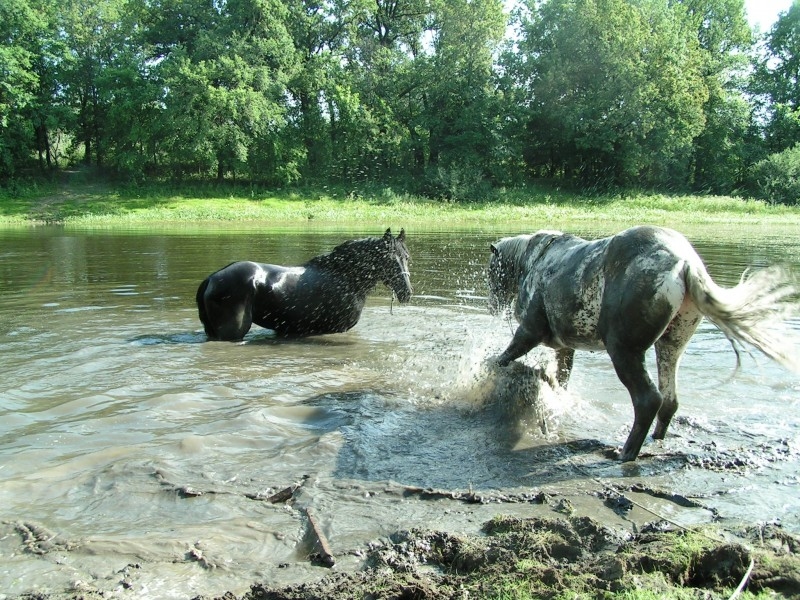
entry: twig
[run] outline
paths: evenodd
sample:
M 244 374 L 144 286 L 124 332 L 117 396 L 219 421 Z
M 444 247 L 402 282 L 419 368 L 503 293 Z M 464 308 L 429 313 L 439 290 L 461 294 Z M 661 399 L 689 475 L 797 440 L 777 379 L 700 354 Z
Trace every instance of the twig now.
M 328 567 L 333 567 L 335 563 L 335 558 L 330 548 L 328 541 L 323 532 L 311 508 L 307 507 L 305 510 L 311 527 L 311 529 L 316 538 L 319 551 L 317 555 L 321 563 Z
M 754 559 L 751 558 L 750 564 L 747 570 L 737 588 L 732 595 L 729 600 L 735 600 L 740 595 L 747 583 L 752 571 L 754 567 Z

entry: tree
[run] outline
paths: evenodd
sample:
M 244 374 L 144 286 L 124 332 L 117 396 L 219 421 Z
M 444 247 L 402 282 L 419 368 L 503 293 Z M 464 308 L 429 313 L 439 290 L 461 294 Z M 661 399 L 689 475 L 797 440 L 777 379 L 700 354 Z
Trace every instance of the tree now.
M 501 0 L 450 0 L 437 3 L 433 21 L 432 54 L 421 59 L 426 77 L 420 88 L 423 110 L 419 123 L 427 133 L 427 159 L 429 175 L 442 189 L 445 195 L 456 196 L 460 193 L 475 194 L 482 181 L 491 176 L 493 152 L 496 141 L 498 114 L 494 82 L 493 53 L 504 35 L 506 20 Z
M 145 18 L 148 39 L 153 50 L 152 72 L 163 92 L 158 101 L 161 106 L 163 129 L 159 134 L 159 145 L 176 175 L 191 172 L 205 174 L 213 170 L 218 180 L 241 173 L 254 178 L 273 180 L 279 170 L 283 176 L 294 171 L 293 165 L 284 165 L 282 171 L 276 163 L 280 141 L 279 131 L 284 124 L 286 85 L 295 63 L 292 43 L 286 28 L 287 8 L 278 0 L 233 0 L 219 4 L 190 0 L 162 0 L 151 6 Z
M 781 14 L 766 37 L 765 52 L 757 63 L 753 83 L 753 90 L 760 99 L 760 104 L 763 108 L 763 117 L 766 123 L 765 130 L 766 147 L 767 153 L 776 153 L 792 147 L 800 141 L 800 1 L 796 0 L 787 12 Z
M 104 72 L 116 59 L 120 37 L 119 24 L 125 0 L 74 0 L 62 5 L 60 11 L 60 26 L 66 39 L 68 58 L 64 63 L 60 77 L 64 95 L 64 102 L 74 113 L 77 124 L 75 133 L 77 142 L 83 146 L 83 158 L 86 165 L 93 163 L 102 167 L 106 156 L 106 119 L 109 107 L 108 100 L 112 92 L 100 88 Z
M 328 3 L 317 0 L 292 0 L 287 3 L 289 13 L 287 21 L 298 61 L 298 67 L 288 84 L 288 88 L 296 102 L 296 120 L 306 159 L 306 173 L 318 176 L 322 173 L 330 173 L 331 152 L 336 129 L 337 112 L 333 107 L 335 94 L 332 89 L 342 84 L 343 71 L 339 64 L 340 56 L 339 51 L 347 42 L 347 34 L 361 12 L 363 3 L 358 1 L 340 0 Z M 327 103 L 327 114 L 322 113 Z
M 344 60 L 352 91 L 360 104 L 358 117 L 362 122 L 353 132 L 358 138 L 354 136 L 350 172 L 359 178 L 383 178 L 400 173 L 413 172 L 420 150 L 412 119 L 420 113 L 418 86 L 423 85 L 415 64 L 423 52 L 424 38 L 430 19 L 430 9 L 427 0 L 377 0 L 364 4 L 351 35 L 351 43 L 345 50 Z
M 703 77 L 710 96 L 704 107 L 705 126 L 695 141 L 692 174 L 694 187 L 708 192 L 729 193 L 742 185 L 745 180 L 749 151 L 752 141 L 752 127 L 751 106 L 746 94 L 746 84 L 752 46 L 752 33 L 746 19 L 743 0 L 684 0 L 682 4 L 691 29 L 697 32 L 698 41 L 704 57 Z
M 523 90 L 527 116 L 521 139 L 528 165 L 533 173 L 581 179 L 585 184 L 646 185 L 671 185 L 684 176 L 693 141 L 703 127 L 703 105 L 709 95 L 702 79 L 702 59 L 696 37 L 670 7 L 656 1 L 629 2 L 625 0 L 551 0 L 544 5 L 532 2 L 522 20 L 518 52 L 507 66 Z
M 48 130 L 58 127 L 59 113 L 55 103 L 57 70 L 63 58 L 61 43 L 56 33 L 54 4 L 46 0 L 7 0 L 0 5 L 0 177 L 8 177 L 21 166 L 26 165 L 31 154 L 38 153 L 40 167 L 52 166 L 53 158 Z

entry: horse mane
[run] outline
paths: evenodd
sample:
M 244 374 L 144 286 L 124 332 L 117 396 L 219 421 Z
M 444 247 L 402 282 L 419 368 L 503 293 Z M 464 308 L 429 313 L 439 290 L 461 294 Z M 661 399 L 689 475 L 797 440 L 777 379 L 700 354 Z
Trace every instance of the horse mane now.
M 528 261 L 531 258 L 530 253 L 536 248 L 540 248 L 535 260 L 541 257 L 553 241 L 557 239 L 574 239 L 576 236 L 569 234 L 565 234 L 559 231 L 553 230 L 540 230 L 532 234 L 523 234 L 513 237 L 503 238 L 495 244 L 502 256 L 503 255 L 513 264 L 515 269 L 520 269 L 524 261 Z M 549 238 L 549 240 L 543 244 L 543 240 Z
M 330 251 L 314 257 L 307 261 L 303 266 L 307 268 L 309 267 L 322 268 L 335 268 L 341 265 L 352 265 L 354 260 L 362 259 L 372 250 L 379 248 L 383 242 L 382 238 L 374 237 L 370 237 L 361 239 L 345 241 L 334 248 Z
M 495 244 L 502 256 L 507 257 L 514 261 L 516 261 L 523 257 L 528 248 L 528 244 L 532 237 L 532 235 L 526 234 L 504 238 Z
M 519 271 L 522 263 L 525 259 L 529 248 L 529 243 L 534 236 L 530 234 L 523 234 L 517 236 L 504 238 L 495 243 L 495 246 L 499 252 L 505 269 L 510 268 L 515 272 Z

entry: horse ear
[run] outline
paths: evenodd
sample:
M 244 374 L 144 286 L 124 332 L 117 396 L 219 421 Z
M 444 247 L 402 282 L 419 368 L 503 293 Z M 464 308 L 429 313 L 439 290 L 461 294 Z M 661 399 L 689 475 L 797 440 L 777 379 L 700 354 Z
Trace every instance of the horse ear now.
M 490 249 L 493 255 L 499 255 L 499 251 L 498 250 L 494 244 L 490 244 Z
M 391 229 L 389 228 L 387 228 L 387 229 L 383 237 L 384 237 L 384 240 L 388 241 L 392 239 Z
M 405 238 L 405 232 L 404 228 L 401 228 L 401 232 L 400 233 L 397 237 L 396 239 L 401 242 L 404 242 Z

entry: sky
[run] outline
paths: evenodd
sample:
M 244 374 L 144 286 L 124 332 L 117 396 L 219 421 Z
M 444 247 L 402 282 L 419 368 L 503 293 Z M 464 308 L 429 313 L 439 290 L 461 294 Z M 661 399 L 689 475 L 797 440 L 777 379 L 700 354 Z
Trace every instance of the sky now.
M 792 0 L 745 0 L 745 7 L 750 24 L 754 27 L 758 26 L 762 33 L 767 32 L 772 26 L 777 19 L 779 13 L 787 11 L 792 4 Z

